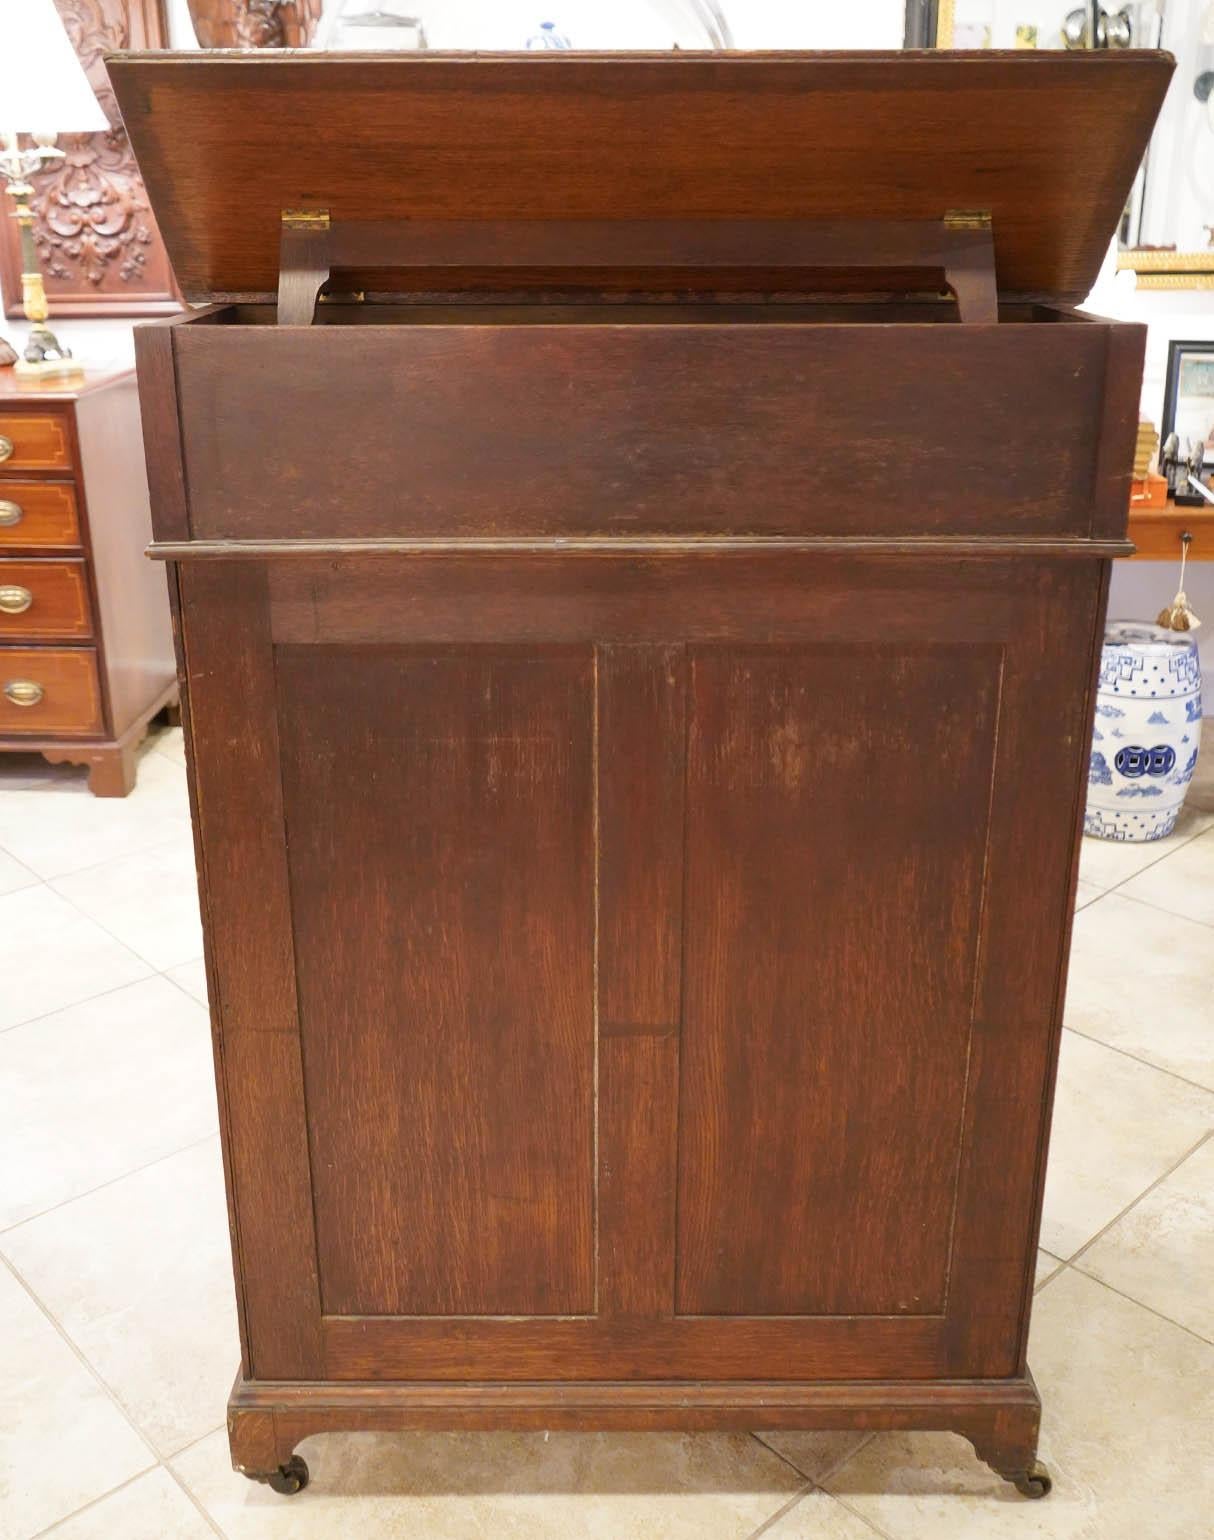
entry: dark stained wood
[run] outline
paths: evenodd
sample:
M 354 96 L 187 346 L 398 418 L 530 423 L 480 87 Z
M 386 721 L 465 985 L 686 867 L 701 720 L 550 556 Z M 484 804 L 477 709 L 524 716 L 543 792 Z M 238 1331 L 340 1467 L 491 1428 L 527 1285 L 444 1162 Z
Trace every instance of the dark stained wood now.
M 569 220 L 493 221 L 403 221 L 399 224 L 330 222 L 328 214 L 284 210 L 277 303 L 278 325 L 311 325 L 320 293 L 335 273 L 381 269 L 405 273 L 409 287 L 462 287 L 460 274 L 483 271 L 491 260 L 503 283 L 561 282 L 592 269 L 630 273 L 633 286 L 654 274 L 667 286 L 694 287 L 694 274 L 718 287 L 767 285 L 797 289 L 811 281 L 814 287 L 938 292 L 942 284 L 954 298 L 961 321 L 993 323 L 999 318 L 992 232 L 985 220 L 956 224 L 948 220 L 820 222 L 796 221 L 632 221 L 621 223 Z
M 588 649 L 504 653 L 480 646 L 464 651 L 283 648 L 276 659 L 277 697 L 322 1306 L 331 1315 L 556 1315 L 591 1312 L 594 1305 L 593 1178 L 593 662 Z
M 85 564 L 81 561 L 43 559 L 36 561 L 14 560 L 0 562 L 0 642 L 87 638 L 91 631 L 91 617 Z M 26 608 L 16 609 L 23 602 Z
M 678 1105 L 678 1036 L 681 1022 L 684 841 L 685 658 L 681 646 L 618 646 L 599 647 L 596 655 L 598 771 L 598 942 L 597 959 L 599 1316 L 666 1317 L 674 1314 L 675 1217 Z
M 264 573 L 248 568 L 187 570 L 178 575 L 183 602 L 181 643 L 196 747 L 198 721 L 207 724 L 207 752 L 192 756 L 194 812 L 197 820 L 217 1049 L 222 1075 L 246 1357 L 250 1375 L 274 1378 L 318 1378 L 322 1369 L 319 1290 L 283 819 L 271 645 L 267 634 Z M 257 872 L 255 917 L 246 911 L 248 873 Z
M 374 644 L 405 641 L 468 645 L 486 637 L 512 645 L 560 642 L 634 645 L 700 641 L 852 640 L 879 595 L 882 635 L 892 641 L 918 642 L 947 622 L 971 643 L 1002 640 L 1015 623 L 1018 604 L 1030 601 L 1042 582 L 1042 564 L 1016 559 L 938 553 L 912 557 L 903 554 L 814 551 L 619 553 L 608 547 L 593 554 L 483 553 L 337 558 L 324 563 L 279 561 L 268 564 L 273 633 L 276 644 Z
M 264 1479 L 314 1431 L 420 1427 L 951 1428 L 1024 1488 L 1036 1449 L 1040 1405 L 1024 1357 L 1108 561 L 1122 550 L 1142 332 L 1025 297 L 1077 291 L 1102 249 L 1170 66 L 1158 57 L 876 57 L 124 60 L 115 66 L 151 180 L 198 288 L 273 292 L 283 208 L 332 208 L 333 246 L 293 254 L 283 318 L 312 319 L 304 267 L 347 283 L 362 261 L 398 263 L 391 303 L 322 302 L 311 325 L 275 326 L 272 306 L 222 306 L 139 338 L 157 550 L 173 571 L 243 1351 L 228 1427 L 236 1466 Z M 965 325 L 945 297 L 821 292 L 779 262 L 801 221 L 868 218 L 932 222 L 964 207 L 994 211 L 999 318 Z M 308 155 L 258 156 L 268 124 L 321 123 Z M 849 285 L 882 248 L 847 255 Z
M 1102 327 L 1025 325 L 905 327 L 761 324 L 612 326 L 609 306 L 600 325 L 263 329 L 225 326 L 174 327 L 192 536 L 236 539 L 443 536 L 794 534 L 799 535 L 1088 534 L 1107 351 Z M 370 429 L 378 414 L 393 424 L 391 433 Z
M 0 464 L 0 502 L 18 508 L 0 524 L 0 587 L 27 591 L 32 602 L 14 613 L 0 606 L 0 642 L 57 646 L 64 641 L 89 642 L 88 655 L 73 665 L 72 703 L 61 702 L 62 714 L 52 714 L 49 702 L 0 724 L 0 750 L 37 748 L 50 762 L 88 765 L 90 789 L 98 796 L 125 796 L 133 785 L 136 749 L 154 715 L 177 698 L 164 576 L 142 557 L 152 532 L 133 372 L 93 370 L 79 383 L 27 384 L 0 370 L 0 420 L 16 452 Z
M 139 326 L 134 333 L 140 404 L 148 474 L 149 496 L 158 539 L 188 539 L 190 532 L 186 505 L 174 355 L 175 326 L 162 322 Z
M 942 1314 L 944 1307 L 975 982 L 974 970 L 1001 659 L 995 645 L 852 641 L 771 649 L 698 649 L 690 663 L 685 1014 L 681 1053 L 678 1309 L 689 1314 Z
M 109 60 L 110 75 L 178 277 L 191 300 L 235 293 L 273 294 L 277 286 L 280 210 L 325 206 L 336 220 L 512 219 L 939 219 L 948 208 L 992 211 L 1001 289 L 1081 300 L 1092 287 L 1174 67 L 1168 55 L 1135 52 L 1021 53 L 626 55 L 258 55 L 254 54 L 124 55 Z M 283 134 L 288 119 L 312 126 L 307 136 Z
M 733 1379 L 859 1380 L 884 1376 L 930 1379 L 943 1373 L 949 1325 L 942 1317 L 636 1317 L 503 1320 L 483 1317 L 407 1318 L 381 1316 L 328 1316 L 323 1321 L 325 1371 L 329 1380 L 470 1380 L 482 1376 L 497 1381 L 695 1378 L 723 1382 Z
M 1140 389 L 1136 383 L 1141 378 L 1145 348 L 1145 331 L 1126 327 L 1109 329 L 1107 336 L 1103 415 L 1098 443 L 1092 497 L 1091 535 L 1095 538 L 1123 535 L 1126 530 L 1126 509 L 1129 502 L 1133 451 L 1140 415 Z

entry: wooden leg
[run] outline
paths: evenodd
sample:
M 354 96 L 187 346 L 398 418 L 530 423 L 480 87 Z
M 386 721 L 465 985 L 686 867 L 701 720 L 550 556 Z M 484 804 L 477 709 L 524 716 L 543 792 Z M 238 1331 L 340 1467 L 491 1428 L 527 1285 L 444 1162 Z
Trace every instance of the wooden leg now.
M 125 797 L 133 790 L 136 779 L 136 754 L 133 745 L 100 754 L 90 762 L 89 777 L 89 789 L 96 797 Z
M 267 1484 L 275 1491 L 288 1496 L 303 1489 L 308 1483 L 309 1475 L 306 1463 L 292 1452 L 294 1440 L 281 1435 L 275 1414 L 262 1411 L 244 1411 L 231 1408 L 228 1415 L 229 1443 L 233 1468 L 250 1479 Z
M 1052 1484 L 1048 1471 L 1037 1459 L 1039 1418 L 1036 1412 L 1000 1412 L 988 1422 L 959 1430 L 969 1438 L 979 1458 L 1006 1480 L 1012 1483 L 1021 1494 L 1030 1498 L 1042 1498 L 1050 1492 Z
M 136 744 L 132 742 L 122 746 L 104 749 L 65 748 L 43 750 L 43 758 L 50 764 L 68 763 L 87 766 L 89 771 L 89 789 L 97 797 L 114 798 L 125 797 L 133 790 L 136 778 Z
M 180 727 L 182 723 L 181 707 L 179 698 L 172 701 L 163 708 L 163 715 L 165 723 L 170 727 Z

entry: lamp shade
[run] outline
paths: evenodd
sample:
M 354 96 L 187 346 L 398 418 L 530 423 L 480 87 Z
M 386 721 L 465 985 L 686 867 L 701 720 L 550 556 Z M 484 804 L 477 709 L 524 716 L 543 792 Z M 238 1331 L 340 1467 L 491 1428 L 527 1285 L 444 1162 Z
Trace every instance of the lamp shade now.
M 0 0 L 0 133 L 15 132 L 58 134 L 102 131 L 109 125 L 66 33 L 52 0 Z

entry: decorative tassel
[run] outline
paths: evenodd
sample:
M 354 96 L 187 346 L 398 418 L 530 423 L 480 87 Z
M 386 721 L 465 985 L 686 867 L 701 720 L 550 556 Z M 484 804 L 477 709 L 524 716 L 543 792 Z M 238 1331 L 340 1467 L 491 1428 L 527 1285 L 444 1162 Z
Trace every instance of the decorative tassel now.
M 1178 589 L 1174 598 L 1158 615 L 1157 624 L 1162 627 L 1182 632 L 1196 630 L 1202 623 L 1194 612 L 1190 609 L 1184 589 L 1184 581 L 1188 550 L 1192 537 L 1189 533 L 1181 535 L 1182 550 Z

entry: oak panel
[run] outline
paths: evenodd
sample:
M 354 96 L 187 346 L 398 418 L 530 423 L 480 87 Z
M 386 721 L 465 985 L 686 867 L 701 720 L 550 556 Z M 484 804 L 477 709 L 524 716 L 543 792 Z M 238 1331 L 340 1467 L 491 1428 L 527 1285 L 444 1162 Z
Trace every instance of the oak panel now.
M 901 326 L 784 324 L 286 327 L 188 326 L 173 328 L 191 530 L 195 538 L 608 535 L 1076 535 L 1088 531 L 1106 359 L 1106 326 L 1028 324 Z M 830 473 L 821 445 L 864 444 L 843 476 Z M 271 395 L 261 387 L 266 370 L 279 382 Z M 382 415 L 391 433 L 367 430 Z M 339 395 L 330 388 L 336 371 L 345 382 Z M 1121 432 L 1112 449 L 1133 447 Z
M 597 825 L 599 868 L 598 1012 L 599 1316 L 671 1316 L 674 1309 L 675 1191 L 684 855 L 685 649 L 680 646 L 605 646 L 597 650 L 599 803 Z
M 335 1380 L 440 1380 L 478 1379 L 567 1381 L 580 1379 L 839 1380 L 895 1377 L 929 1379 L 943 1372 L 948 1323 L 938 1317 L 721 1318 L 711 1317 L 526 1320 L 381 1318 L 324 1318 L 326 1375 Z
M 324 1311 L 333 1314 L 562 1314 L 594 1308 L 593 1105 L 594 1055 L 593 660 L 589 649 L 537 651 L 286 648 L 277 651 L 278 705 L 317 1237 Z
M 221 1087 L 229 1195 L 247 1374 L 262 1377 L 314 1379 L 322 1370 L 320 1309 L 286 855 L 279 750 L 265 573 L 253 566 L 179 570 L 180 652 L 189 704 L 190 764 L 217 1069 Z
M 968 1057 L 999 674 L 999 648 L 859 643 L 779 649 L 696 649 L 689 683 L 686 968 L 681 1064 L 677 1309 L 694 1314 L 934 1313 L 944 1309 Z
M 1083 297 L 1090 291 L 1144 151 L 1174 65 L 1167 54 L 1104 50 L 1097 52 L 900 52 L 443 55 L 427 52 L 353 58 L 318 53 L 178 54 L 111 58 L 108 70 L 179 281 L 189 298 L 275 289 L 278 266 L 277 211 L 305 204 L 330 208 L 335 220 L 518 219 L 939 219 L 947 208 L 991 210 L 1001 284 L 1006 290 Z M 286 118 L 314 126 L 300 142 L 283 133 Z M 375 275 L 358 275 L 352 287 L 383 290 L 388 284 Z M 492 267 L 495 250 L 486 239 L 481 265 Z

